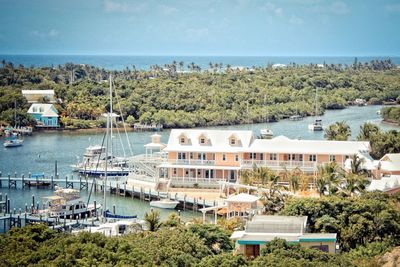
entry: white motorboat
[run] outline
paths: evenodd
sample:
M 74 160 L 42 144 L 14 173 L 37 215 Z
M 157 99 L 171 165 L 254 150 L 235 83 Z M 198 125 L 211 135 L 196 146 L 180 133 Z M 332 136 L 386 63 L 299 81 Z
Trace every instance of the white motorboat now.
M 320 119 L 316 119 L 314 123 L 308 125 L 309 130 L 316 131 L 323 131 L 323 129 L 322 120 Z
M 96 207 L 92 204 L 87 205 L 80 196 L 79 190 L 73 189 L 66 189 L 58 187 L 57 186 L 53 196 L 44 197 L 44 202 L 48 209 L 38 210 L 34 213 L 37 215 L 46 215 L 50 217 L 69 218 L 78 218 L 79 216 L 83 218 L 87 215 L 88 217 L 101 207 L 101 205 L 97 205 Z
M 260 135 L 262 139 L 271 139 L 273 136 L 273 131 L 269 129 L 265 128 L 260 130 Z
M 150 204 L 150 206 L 159 208 L 168 209 L 175 209 L 176 207 L 179 203 L 179 201 L 167 199 L 164 199 L 156 201 L 151 201 Z
M 293 115 L 289 117 L 289 120 L 294 121 L 304 120 L 302 119 L 304 118 L 300 115 Z
M 118 220 L 114 222 L 107 222 L 98 226 L 93 227 L 89 227 L 81 230 L 78 230 L 77 233 L 85 231 L 86 232 L 97 233 L 101 233 L 106 236 L 119 236 L 131 233 L 140 232 L 144 230 L 145 228 L 145 222 L 141 220 L 138 220 L 134 219 L 132 220 Z
M 318 90 L 316 87 L 315 98 L 315 116 L 317 116 L 317 117 L 314 122 L 314 123 L 308 125 L 308 129 L 312 131 L 323 131 L 323 126 L 322 121 L 318 116 L 318 105 L 317 90 Z
M 7 131 L 6 133 L 6 137 L 4 143 L 3 142 L 4 147 L 15 147 L 22 146 L 23 142 L 23 139 L 19 139 L 18 136 L 18 134 Z

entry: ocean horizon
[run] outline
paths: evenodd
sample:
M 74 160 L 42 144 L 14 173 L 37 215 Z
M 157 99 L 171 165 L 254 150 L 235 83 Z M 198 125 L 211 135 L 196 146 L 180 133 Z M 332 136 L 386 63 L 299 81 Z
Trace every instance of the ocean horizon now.
M 15 65 L 22 65 L 25 67 L 35 66 L 33 67 L 48 67 L 62 65 L 66 63 L 83 64 L 91 65 L 109 70 L 122 70 L 127 68 L 132 69 L 134 65 L 137 70 L 147 70 L 154 65 L 164 66 L 164 64 L 169 64 L 175 61 L 180 62 L 184 62 L 184 68 L 186 69 L 189 63 L 194 63 L 200 66 L 202 70 L 209 68 L 209 63 L 223 63 L 223 66 L 230 65 L 233 67 L 264 67 L 270 64 L 286 64 L 295 63 L 300 65 L 315 64 L 336 64 L 349 65 L 353 63 L 355 58 L 362 63 L 368 62 L 375 59 L 381 60 L 390 58 L 394 64 L 400 64 L 400 56 L 214 56 L 188 56 L 176 55 L 178 56 L 168 55 L 163 56 L 151 55 L 40 55 L 42 54 L 35 55 L 31 54 L 27 55 L 6 55 L 0 55 L 0 60 L 11 62 Z

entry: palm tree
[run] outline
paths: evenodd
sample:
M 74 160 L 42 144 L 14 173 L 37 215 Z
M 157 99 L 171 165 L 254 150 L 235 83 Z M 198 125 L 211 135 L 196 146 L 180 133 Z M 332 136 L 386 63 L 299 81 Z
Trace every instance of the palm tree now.
M 338 189 L 337 186 L 339 185 L 341 173 L 338 166 L 335 162 L 329 162 L 318 167 L 318 175 L 316 183 L 318 192 L 322 195 L 326 192 L 330 195 L 332 195 L 336 193 Z
M 331 140 L 346 141 L 351 135 L 351 131 L 350 126 L 344 121 L 340 121 L 342 122 L 337 122 L 329 126 L 325 131 L 325 138 L 329 139 L 327 140 Z
M 287 176 L 289 184 L 289 189 L 294 193 L 295 193 L 299 190 L 300 186 L 300 177 L 302 172 L 301 171 L 299 168 L 296 168 L 289 172 Z
M 360 126 L 360 131 L 358 137 L 357 135 L 357 140 L 363 141 L 370 140 L 371 140 L 371 137 L 375 135 L 380 131 L 378 126 L 372 123 L 364 123 L 364 124 Z
M 347 173 L 349 174 L 345 175 L 342 181 L 339 189 L 339 193 L 344 196 L 349 196 L 351 197 L 364 191 L 365 191 L 366 187 L 369 182 L 365 175 L 360 175 L 352 173 Z
M 156 231 L 160 228 L 162 224 L 160 220 L 160 212 L 156 210 L 151 210 L 148 214 L 146 211 L 144 218 L 145 221 L 148 227 L 149 231 Z
M 363 168 L 363 164 L 365 160 L 357 155 L 353 155 L 351 159 L 350 172 L 350 173 L 358 175 L 363 175 L 367 173 L 367 171 Z

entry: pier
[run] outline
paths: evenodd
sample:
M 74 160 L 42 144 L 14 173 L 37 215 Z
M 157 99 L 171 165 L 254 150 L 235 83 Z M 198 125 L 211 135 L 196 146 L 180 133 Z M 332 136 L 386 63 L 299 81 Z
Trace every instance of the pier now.
M 119 196 L 125 198 L 139 199 L 141 201 L 146 201 L 159 200 L 164 198 L 179 201 L 176 209 L 184 211 L 189 210 L 196 212 L 203 208 L 212 207 L 218 205 L 217 201 L 212 201 L 199 198 L 193 198 L 189 197 L 185 194 L 172 194 L 168 192 L 159 191 L 145 185 L 132 183 L 132 180 L 127 181 L 126 177 L 119 177 L 108 181 L 105 186 L 104 180 L 91 178 L 93 177 L 71 176 L 61 177 L 57 175 L 56 177 L 52 176 L 48 177 L 42 174 L 35 174 L 30 173 L 26 176 L 15 173 L 12 175 L 8 173 L 5 177 L 0 171 L 0 187 L 24 189 L 35 186 L 40 187 L 45 187 L 49 189 L 53 189 L 57 186 L 61 186 L 65 188 L 70 188 L 77 189 L 81 191 L 88 191 L 92 188 L 96 192 L 103 192 L 104 188 L 108 192 Z M 11 208 L 11 201 L 6 194 L 5 198 L 0 192 L 0 223 L 5 220 L 9 221 L 9 225 L 14 226 L 22 226 L 27 223 L 38 222 L 46 222 L 51 226 L 58 225 L 57 219 L 47 218 L 39 218 L 36 216 L 32 216 L 32 211 L 39 208 L 39 202 L 35 202 L 35 195 L 32 196 L 32 204 L 30 207 L 26 206 L 24 211 L 17 211 Z M 80 218 L 83 222 L 88 220 L 92 223 L 88 218 Z

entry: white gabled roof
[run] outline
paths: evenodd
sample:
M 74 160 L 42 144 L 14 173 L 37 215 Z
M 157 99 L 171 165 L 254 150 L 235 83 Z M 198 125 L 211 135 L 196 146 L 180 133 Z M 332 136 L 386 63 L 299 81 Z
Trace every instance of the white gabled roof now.
M 392 175 L 388 177 L 383 177 L 380 179 L 376 179 L 372 180 L 370 184 L 367 188 L 367 191 L 375 191 L 375 190 L 384 192 L 386 191 L 400 187 L 400 175 Z
M 368 152 L 370 150 L 370 146 L 369 142 L 361 141 L 339 141 L 317 140 L 304 140 L 290 139 L 283 136 L 279 136 L 270 140 L 266 139 L 257 139 L 247 148 L 242 149 L 245 152 L 259 152 L 282 153 L 305 154 L 330 154 L 351 155 L 355 154 Z
M 167 146 L 163 151 L 176 151 L 189 152 L 193 151 L 200 152 L 238 152 L 244 147 L 249 147 L 252 141 L 253 137 L 252 131 L 238 130 L 204 130 L 182 129 L 173 129 L 170 134 Z M 229 137 L 233 135 L 234 133 L 239 140 L 239 144 L 231 146 L 229 142 Z M 200 136 L 206 136 L 209 140 L 209 145 L 200 144 L 199 139 Z M 188 144 L 180 144 L 179 139 L 178 138 L 183 135 L 189 139 Z
M 53 105 L 51 104 L 47 104 L 35 103 L 31 105 L 28 111 L 29 114 L 37 113 L 42 115 L 44 117 L 58 117 L 58 114 L 52 108 Z M 35 111 L 33 110 L 36 109 Z
M 380 167 L 382 170 L 393 171 L 399 171 L 400 169 L 400 153 L 389 153 L 391 154 L 386 154 L 380 161 Z
M 260 197 L 244 193 L 239 193 L 241 194 L 233 195 L 229 196 L 226 200 L 226 202 L 247 202 L 245 203 L 251 202 L 249 203 L 254 202 L 260 199 Z
M 22 94 L 25 95 L 54 95 L 54 90 L 22 90 Z

